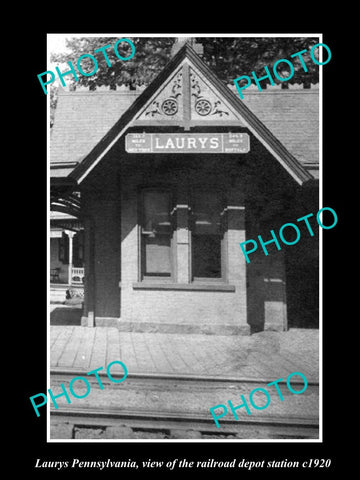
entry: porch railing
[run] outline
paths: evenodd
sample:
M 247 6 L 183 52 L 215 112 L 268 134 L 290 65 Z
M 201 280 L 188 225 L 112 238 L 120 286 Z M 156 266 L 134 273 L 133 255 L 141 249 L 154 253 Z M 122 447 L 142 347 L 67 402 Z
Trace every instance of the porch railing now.
M 81 284 L 81 286 L 84 282 L 84 268 L 82 267 L 73 267 L 72 270 L 71 283 L 74 284 Z

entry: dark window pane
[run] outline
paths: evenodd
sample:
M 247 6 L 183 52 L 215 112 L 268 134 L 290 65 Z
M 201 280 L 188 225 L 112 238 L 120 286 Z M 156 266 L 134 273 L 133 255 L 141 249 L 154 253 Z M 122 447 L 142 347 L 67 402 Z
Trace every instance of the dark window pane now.
M 84 240 L 83 235 L 83 231 L 79 231 L 74 235 L 73 240 L 73 266 L 76 267 L 83 267 L 84 245 L 83 247 Z
M 222 207 L 219 195 L 213 192 L 197 192 L 194 198 L 193 209 L 194 233 L 199 235 L 220 234 L 221 218 Z
M 69 263 L 69 241 L 68 236 L 64 233 L 63 233 L 61 238 L 59 238 L 59 259 L 62 263 L 67 264 Z
M 192 273 L 194 278 L 222 278 L 221 248 L 222 236 L 222 218 L 221 214 L 223 210 L 222 200 L 220 195 L 215 191 L 209 191 L 205 192 L 198 191 L 193 195 L 192 216 Z
M 221 278 L 221 237 L 218 235 L 206 235 L 202 234 L 200 235 L 193 235 L 192 238 L 193 269 L 193 277 L 212 278 Z
M 148 192 L 144 192 L 144 220 L 143 229 L 149 232 L 170 233 L 171 229 L 170 212 L 170 193 L 165 192 L 146 191 Z

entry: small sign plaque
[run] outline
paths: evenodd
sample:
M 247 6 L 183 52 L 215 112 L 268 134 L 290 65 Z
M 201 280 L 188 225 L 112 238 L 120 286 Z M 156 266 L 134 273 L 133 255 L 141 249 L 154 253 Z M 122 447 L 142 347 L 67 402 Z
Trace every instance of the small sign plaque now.
M 250 150 L 250 141 L 248 133 L 196 133 L 192 134 L 188 133 L 128 133 L 125 139 L 125 148 L 127 153 L 226 153 L 248 153 Z

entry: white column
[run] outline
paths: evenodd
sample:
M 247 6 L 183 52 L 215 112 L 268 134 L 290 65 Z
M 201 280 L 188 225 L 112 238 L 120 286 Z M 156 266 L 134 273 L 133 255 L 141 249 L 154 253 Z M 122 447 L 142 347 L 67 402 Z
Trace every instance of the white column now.
M 68 236 L 69 240 L 69 255 L 68 274 L 68 281 L 69 285 L 71 285 L 72 277 L 73 257 L 73 238 L 76 232 L 68 230 L 64 230 L 65 234 Z
M 176 260 L 177 282 L 186 284 L 190 282 L 190 267 L 189 262 L 190 254 L 189 250 L 190 248 L 189 237 L 188 214 L 188 205 L 184 204 L 181 204 L 176 207 L 177 222 L 176 241 Z
M 95 326 L 94 304 L 95 300 L 94 271 L 93 259 L 94 239 L 93 223 L 90 217 L 84 217 L 84 267 L 85 271 L 84 294 L 84 305 L 83 316 L 81 320 L 82 326 L 93 327 Z

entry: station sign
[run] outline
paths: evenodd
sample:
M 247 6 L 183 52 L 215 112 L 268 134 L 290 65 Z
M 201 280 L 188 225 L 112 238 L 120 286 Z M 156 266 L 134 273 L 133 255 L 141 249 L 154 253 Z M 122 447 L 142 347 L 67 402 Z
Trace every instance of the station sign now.
M 235 133 L 136 133 L 130 133 L 125 136 L 125 150 L 129 153 L 222 153 L 226 154 L 239 153 L 248 153 L 250 150 L 250 139 L 248 133 L 240 133 Z

